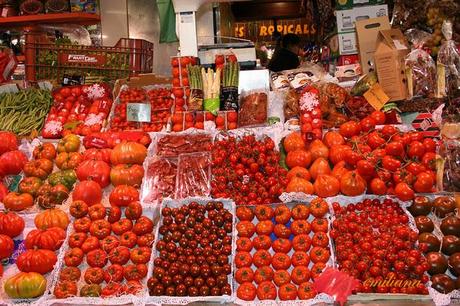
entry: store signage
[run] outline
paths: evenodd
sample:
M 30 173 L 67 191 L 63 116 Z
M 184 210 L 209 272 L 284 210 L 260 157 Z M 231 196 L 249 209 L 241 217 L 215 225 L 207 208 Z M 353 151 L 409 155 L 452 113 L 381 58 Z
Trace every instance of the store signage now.
M 138 122 L 150 122 L 151 120 L 151 105 L 147 103 L 127 103 L 126 114 L 127 121 Z
M 280 33 L 284 35 L 289 33 L 304 36 L 308 36 L 315 35 L 317 31 L 316 25 L 307 23 L 300 19 L 286 21 L 288 20 L 279 21 L 276 27 L 272 21 L 251 22 L 241 23 L 235 23 L 234 33 L 235 37 L 239 38 L 256 39 L 266 39 L 273 35 L 275 31 Z
M 61 62 L 65 63 L 78 64 L 100 65 L 106 64 L 105 63 L 107 58 L 103 55 L 96 55 L 76 54 L 62 53 L 61 52 L 60 57 Z

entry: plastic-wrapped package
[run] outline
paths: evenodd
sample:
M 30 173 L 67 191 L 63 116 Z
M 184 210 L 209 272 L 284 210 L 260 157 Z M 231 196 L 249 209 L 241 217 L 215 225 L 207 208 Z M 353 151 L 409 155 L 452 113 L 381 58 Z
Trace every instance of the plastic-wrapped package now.
M 322 119 L 322 111 L 320 103 L 320 92 L 318 88 L 312 86 L 308 86 L 303 89 L 299 101 L 300 112 L 301 116 L 301 130 L 302 136 L 306 142 L 310 142 L 316 139 L 322 139 L 322 130 L 323 126 Z
M 439 190 L 450 192 L 460 192 L 460 124 L 457 122 L 444 122 L 441 132 L 442 138 L 439 149 L 439 155 L 442 157 L 437 161 L 441 164 L 437 167 L 438 171 L 438 177 L 437 181 Z
M 428 1 L 399 0 L 394 0 L 394 6 L 393 13 L 391 23 L 393 26 L 401 28 L 403 31 L 408 29 L 415 25 L 415 24 L 422 23 L 426 15 L 420 12 L 425 12 Z
M 293 89 L 289 89 L 285 96 L 284 103 L 284 115 L 286 120 L 290 119 L 299 115 L 299 93 L 297 93 L 297 91 Z
M 270 75 L 271 87 L 273 91 L 286 90 L 290 88 L 290 84 L 287 75 L 286 75 L 281 72 L 271 72 Z
M 268 115 L 268 91 L 265 87 L 261 89 L 257 89 L 244 92 L 242 92 L 240 98 L 239 113 L 238 118 L 240 127 L 253 126 L 262 125 L 266 123 Z
M 405 35 L 408 36 L 413 45 L 414 49 L 405 57 L 405 68 L 407 80 L 409 99 L 416 97 L 432 97 L 435 95 L 436 85 L 436 66 L 434 61 L 430 55 L 425 51 L 422 48 L 429 37 L 428 33 L 418 30 L 413 29 L 406 31 Z
M 184 154 L 179 155 L 177 172 L 175 197 L 178 199 L 197 196 L 209 196 L 211 192 L 211 166 L 212 160 L 210 152 L 200 152 L 196 153 Z
M 269 124 L 273 124 L 279 122 L 283 122 L 283 124 L 285 120 L 283 108 L 284 100 L 286 95 L 286 91 L 272 91 L 269 93 L 268 114 L 268 122 Z
M 460 55 L 456 45 L 452 38 L 453 31 L 452 28 L 452 23 L 449 21 L 443 21 L 442 32 L 446 40 L 442 44 L 439 50 L 437 60 L 437 97 L 445 97 L 459 89 L 460 85 Z
M 171 159 L 154 156 L 155 157 L 148 158 L 145 162 L 145 175 L 141 190 L 141 201 L 148 204 L 157 203 L 161 203 L 162 199 L 168 197 L 173 197 L 175 192 L 177 168 L 177 161 Z
M 183 134 L 167 134 L 159 139 L 158 139 L 154 153 L 162 157 L 177 157 L 181 154 L 208 151 L 212 143 L 212 138 L 211 134 L 206 133 L 202 133 L 190 134 L 185 133 Z

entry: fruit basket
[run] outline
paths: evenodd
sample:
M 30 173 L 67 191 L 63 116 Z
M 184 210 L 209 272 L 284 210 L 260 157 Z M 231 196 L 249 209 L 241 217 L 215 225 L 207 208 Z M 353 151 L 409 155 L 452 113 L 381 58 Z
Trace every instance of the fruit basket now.
M 333 303 L 333 298 L 325 294 L 317 294 L 310 279 L 314 279 L 327 266 L 334 267 L 334 260 L 330 239 L 327 233 L 330 225 L 330 217 L 328 204 L 323 200 L 318 198 L 310 202 L 296 202 L 251 206 L 238 206 L 236 212 L 237 220 L 237 249 L 234 262 L 235 270 L 236 303 L 240 305 L 256 305 L 268 303 L 275 305 L 312 305 L 320 302 Z
M 25 47 L 26 61 L 26 79 L 29 81 L 35 81 L 43 79 L 56 79 L 60 82 L 64 75 L 71 75 L 78 70 L 79 75 L 88 76 L 101 76 L 109 80 L 114 80 L 124 78 L 142 73 L 150 73 L 153 68 L 153 44 L 145 40 L 137 39 L 121 38 L 114 47 L 103 46 L 99 47 L 87 46 L 83 46 L 72 44 L 56 44 L 42 35 L 32 34 L 27 34 Z
M 190 198 L 186 200 L 179 200 L 165 199 L 162 203 L 160 225 L 157 229 L 153 255 L 154 260 L 150 262 L 148 286 L 151 295 L 145 299 L 146 304 L 179 304 L 183 305 L 198 301 L 203 302 L 232 302 L 234 288 L 232 283 L 233 267 L 232 269 L 233 255 L 236 247 L 234 237 L 231 233 L 235 231 L 235 207 L 234 202 L 223 199 L 197 198 Z M 178 236 L 179 232 L 171 228 L 187 225 L 187 229 L 181 237 L 176 237 L 171 241 L 172 235 Z M 208 238 L 197 236 L 205 234 L 205 228 L 208 235 L 212 229 L 216 230 L 216 234 L 209 235 Z M 208 257 L 204 257 L 205 251 L 210 252 Z M 189 287 L 185 287 L 185 282 L 191 282 Z M 214 255 L 214 251 L 219 251 L 219 255 Z M 198 287 L 202 288 L 199 292 Z M 202 251 L 202 255 L 198 254 Z

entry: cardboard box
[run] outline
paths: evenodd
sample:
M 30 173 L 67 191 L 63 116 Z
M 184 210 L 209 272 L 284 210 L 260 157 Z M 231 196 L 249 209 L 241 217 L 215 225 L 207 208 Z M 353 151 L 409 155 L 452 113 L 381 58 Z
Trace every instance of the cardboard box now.
M 362 5 L 371 5 L 384 4 L 386 0 L 336 0 L 336 4 L 335 9 L 338 10 L 345 10 Z
M 386 94 L 390 97 L 390 101 L 395 101 L 407 99 L 407 90 L 404 66 L 404 58 L 409 52 L 408 45 L 403 33 L 399 29 L 381 30 L 378 35 L 376 50 L 374 54 L 374 61 L 379 82 Z
M 388 5 L 377 5 L 375 6 L 369 6 L 357 7 L 349 10 L 337 11 L 336 12 L 337 25 L 338 33 L 341 33 L 355 31 L 355 22 L 383 16 L 388 16 Z
M 357 41 L 355 32 L 352 32 L 348 33 L 344 33 L 338 34 L 339 54 L 342 55 L 353 54 L 357 54 L 358 52 Z
M 389 30 L 391 27 L 387 16 L 381 16 L 383 17 L 374 18 L 366 20 L 356 21 L 356 28 L 358 43 L 359 54 L 362 70 L 364 74 L 369 72 L 375 70 L 374 59 L 374 53 L 376 49 L 376 44 L 378 35 L 381 30 Z
M 172 81 L 170 77 L 159 76 L 152 73 L 148 74 L 141 74 L 137 76 L 126 79 L 119 79 L 115 82 L 113 90 L 113 97 L 117 98 L 122 85 L 127 85 L 134 88 L 136 87 L 139 88 L 150 85 L 159 85 L 170 86 Z

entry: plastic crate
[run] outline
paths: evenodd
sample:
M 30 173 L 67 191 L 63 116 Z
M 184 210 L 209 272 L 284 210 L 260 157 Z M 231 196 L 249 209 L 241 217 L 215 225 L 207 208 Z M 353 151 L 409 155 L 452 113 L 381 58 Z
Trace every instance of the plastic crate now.
M 114 47 L 99 46 L 99 47 L 68 44 L 57 45 L 45 36 L 40 34 L 31 33 L 26 35 L 26 79 L 29 81 L 35 81 L 43 79 L 56 79 L 60 81 L 64 75 L 82 75 L 86 77 L 102 76 L 107 80 L 114 80 L 131 76 L 143 73 L 150 73 L 153 69 L 153 43 L 140 39 L 132 39 L 124 38 L 120 39 Z

